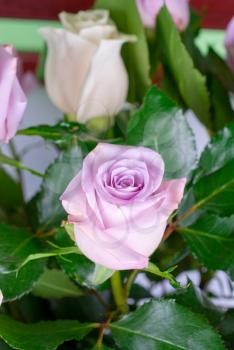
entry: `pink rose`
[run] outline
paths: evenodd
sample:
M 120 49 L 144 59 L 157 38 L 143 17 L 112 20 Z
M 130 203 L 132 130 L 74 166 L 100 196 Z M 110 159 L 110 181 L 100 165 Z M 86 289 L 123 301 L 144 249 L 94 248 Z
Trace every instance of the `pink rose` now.
M 225 37 L 225 45 L 227 52 L 227 62 L 229 66 L 233 73 L 234 73 L 234 16 L 233 16 L 227 27 Z
M 4 142 L 6 143 L 15 135 L 17 130 L 27 103 L 25 95 L 18 81 L 17 76 L 17 59 L 14 55 L 12 48 L 0 46 L 0 142 Z
M 182 32 L 187 26 L 189 22 L 190 15 L 189 4 L 189 0 L 136 0 L 138 9 L 144 26 L 150 28 L 154 28 L 155 24 L 155 20 L 161 8 L 165 5 L 173 19 L 176 26 Z
M 62 204 L 68 215 L 68 221 L 74 224 L 74 231 L 76 243 L 80 249 L 88 258 L 96 263 L 115 270 L 138 269 L 146 267 L 148 263 L 148 258 L 159 245 L 163 237 L 169 215 L 177 208 L 182 198 L 186 180 L 185 178 L 167 181 L 163 181 L 164 163 L 160 155 L 149 148 L 102 144 L 98 145 L 84 160 L 82 169 L 70 183 L 61 197 Z

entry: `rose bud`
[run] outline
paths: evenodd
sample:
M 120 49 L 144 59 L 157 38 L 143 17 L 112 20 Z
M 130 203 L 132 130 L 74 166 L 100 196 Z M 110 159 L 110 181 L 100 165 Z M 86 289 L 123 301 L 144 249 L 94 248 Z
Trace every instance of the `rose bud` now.
M 189 22 L 190 15 L 189 4 L 189 0 L 136 0 L 140 16 L 145 27 L 150 28 L 155 28 L 155 21 L 158 14 L 162 7 L 166 6 L 177 28 L 181 31 L 185 30 Z
M 19 83 L 17 76 L 17 57 L 15 57 L 14 53 L 12 48 L 7 46 L 0 46 L 0 110 L 0 142 L 8 143 L 11 138 L 15 135 L 24 112 L 27 102 L 26 97 Z
M 233 16 L 227 27 L 225 37 L 225 45 L 227 52 L 227 63 L 233 73 L 234 73 L 234 16 Z
M 81 251 L 91 260 L 96 263 L 115 270 L 136 269 L 145 268 L 148 264 L 148 258 L 160 244 L 166 227 L 168 218 L 175 209 L 177 209 L 183 195 L 186 179 L 184 178 L 167 181 L 163 181 L 164 163 L 160 155 L 149 148 L 125 146 L 101 143 L 92 151 L 88 155 L 84 160 L 82 169 L 70 183 L 61 197 L 62 205 L 68 214 L 68 222 L 74 224 L 74 234 L 76 243 Z
M 65 29 L 44 28 L 39 31 L 47 42 L 48 46 L 48 54 L 46 62 L 45 75 L 45 81 L 48 94 L 54 104 L 66 114 L 80 122 L 84 123 L 93 118 L 102 117 L 112 117 L 118 113 L 126 99 L 128 90 L 128 75 L 120 53 L 122 45 L 126 42 L 137 40 L 134 36 L 126 35 L 119 33 L 114 23 L 110 20 L 108 11 L 104 10 L 92 10 L 84 12 L 79 12 L 75 15 L 62 12 L 59 17 Z

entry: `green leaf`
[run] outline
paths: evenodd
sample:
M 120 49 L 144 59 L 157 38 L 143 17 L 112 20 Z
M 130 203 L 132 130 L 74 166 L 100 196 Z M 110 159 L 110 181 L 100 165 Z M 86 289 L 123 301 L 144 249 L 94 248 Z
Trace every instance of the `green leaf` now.
M 2 208 L 10 211 L 11 210 L 18 206 L 22 206 L 23 204 L 23 198 L 21 189 L 19 184 L 9 175 L 0 167 L 0 184 L 1 182 L 0 191 L 0 207 L 3 207 Z
M 159 90 L 155 87 L 152 87 L 147 94 L 144 100 L 142 107 L 134 114 L 129 123 L 127 136 L 129 145 L 139 145 L 151 148 L 160 153 L 164 159 L 166 176 L 168 178 L 176 178 L 188 175 L 196 161 L 196 150 L 194 136 L 182 111 Z
M 1 153 L 0 154 L 0 163 L 8 165 L 16 168 L 19 169 L 27 171 L 34 175 L 41 177 L 43 177 L 43 174 L 42 174 L 37 171 L 26 166 L 22 164 L 18 161 L 14 159 L 10 158 L 7 156 Z
M 212 129 L 216 131 L 222 128 L 228 123 L 234 120 L 234 112 L 231 104 L 229 91 L 225 90 L 224 86 L 222 84 L 216 77 L 212 76 L 210 77 L 209 78 L 209 83 L 211 96 L 212 110 L 212 121 L 213 127 Z
M 87 129 L 85 125 L 75 122 L 62 122 L 55 125 L 41 125 L 30 127 L 26 129 L 22 129 L 17 132 L 18 135 L 35 136 L 39 136 L 47 140 L 51 140 L 56 141 L 59 143 L 63 142 L 67 142 L 69 141 L 75 136 L 79 137 L 87 133 Z
M 216 308 L 214 304 L 210 301 L 206 293 L 198 287 L 196 286 L 190 281 L 189 287 L 185 289 L 185 288 L 176 291 L 169 297 L 175 299 L 176 303 L 180 304 L 189 308 L 195 313 L 199 313 L 206 317 L 213 326 L 217 326 L 223 314 L 220 310 Z
M 234 279 L 234 257 L 233 253 L 234 249 L 234 216 L 223 218 L 210 214 L 206 214 L 198 219 L 194 224 L 188 227 L 179 227 L 177 231 L 181 233 L 188 244 L 192 252 L 203 265 L 210 269 L 220 269 L 226 271 L 231 274 Z
M 36 296 L 44 298 L 53 299 L 58 299 L 68 297 L 78 297 L 83 295 L 83 291 L 77 286 L 65 275 L 63 271 L 55 269 L 46 269 L 37 282 L 33 289 L 32 293 Z
M 141 101 L 150 85 L 149 71 L 150 69 L 148 49 L 145 33 L 145 31 L 138 13 L 135 0 L 120 0 L 116 1 L 104 0 L 96 0 L 95 7 L 96 8 L 109 10 L 111 17 L 121 32 L 134 35 L 138 38 L 136 43 L 128 43 L 123 46 L 123 56 L 128 71 L 129 81 L 129 100 L 132 102 Z
M 233 191 L 234 193 L 234 159 L 222 168 L 208 176 L 204 177 L 195 184 L 192 188 L 195 200 L 193 210 L 207 210 L 213 213 L 223 216 L 228 216 L 233 214 L 234 210 Z
M 228 125 L 216 135 L 211 139 L 209 143 L 204 150 L 199 161 L 198 166 L 196 170 L 195 175 L 193 182 L 195 183 L 203 177 L 211 174 L 220 169 L 226 165 L 234 159 L 234 123 L 231 123 Z
M 35 283 L 39 278 L 43 271 L 44 263 L 42 262 L 32 262 L 22 268 L 17 275 L 17 267 L 27 256 L 41 249 L 38 240 L 26 230 L 22 228 L 16 228 L 1 224 L 0 227 L 0 288 L 3 293 L 5 301 L 15 299 L 30 291 Z
M 157 35 L 161 51 L 163 63 L 167 66 L 176 82 L 181 95 L 187 107 L 192 109 L 195 113 L 208 128 L 211 128 L 210 111 L 209 113 L 210 105 L 209 96 L 206 84 L 206 79 L 194 66 L 193 62 L 182 41 L 174 23 L 166 8 L 163 8 L 157 17 Z
M 150 273 L 151 273 L 164 279 L 165 279 L 169 280 L 170 284 L 175 288 L 179 288 L 180 286 L 179 282 L 177 282 L 173 275 L 170 273 L 172 270 L 172 269 L 165 271 L 161 271 L 157 266 L 152 263 L 149 263 L 148 267 L 143 270 Z
M 205 350 L 209 349 L 216 350 L 223 350 L 225 349 L 220 337 L 204 318 L 199 315 L 195 314 L 185 307 L 177 304 L 173 300 L 161 301 L 154 300 L 144 305 L 135 312 L 131 313 L 122 320 L 111 324 L 113 336 L 118 346 L 123 350 L 143 350 L 141 349 L 164 350 L 175 349 L 182 350 Z
M 78 145 L 74 145 L 74 146 L 63 152 L 59 156 L 52 165 L 49 166 L 45 174 L 42 185 L 40 194 L 39 194 L 37 202 L 38 213 L 39 223 L 45 228 L 53 227 L 60 224 L 62 220 L 66 219 L 66 214 L 62 207 L 59 199 L 62 194 L 70 181 L 78 172 L 81 169 L 83 160 L 83 151 Z
M 206 58 L 207 62 L 207 65 L 209 69 L 222 83 L 226 90 L 234 92 L 234 80 L 233 75 L 225 61 L 217 54 L 215 52 L 211 47 L 208 54 Z
M 91 287 L 96 286 L 103 283 L 112 276 L 114 271 L 106 268 L 102 266 L 95 264 L 83 255 L 73 254 L 66 255 L 66 259 L 60 256 L 56 257 L 60 265 L 64 270 L 66 274 L 79 283 L 85 286 Z M 61 246 L 76 248 L 75 244 L 66 233 L 63 229 L 58 230 L 55 238 L 57 243 Z
M 77 321 L 62 320 L 54 321 L 49 321 L 32 324 L 26 324 L 18 322 L 5 315 L 0 315 L 0 337 L 9 345 L 15 349 L 24 350 L 55 350 L 61 344 L 66 341 L 74 339 L 80 340 L 88 334 L 97 325 L 93 324 L 82 324 Z
M 57 249 L 54 249 L 46 252 L 40 253 L 30 254 L 19 266 L 17 270 L 17 274 L 19 270 L 20 272 L 20 269 L 32 261 L 44 259 L 50 257 L 54 257 L 73 254 L 81 254 L 80 250 L 76 246 L 72 247 L 73 246 L 69 247 L 57 247 Z

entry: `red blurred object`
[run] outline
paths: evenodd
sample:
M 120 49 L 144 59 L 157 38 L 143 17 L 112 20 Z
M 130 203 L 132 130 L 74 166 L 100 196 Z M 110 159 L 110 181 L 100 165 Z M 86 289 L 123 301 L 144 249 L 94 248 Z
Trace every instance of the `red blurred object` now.
M 29 0 L 0 0 L 0 17 L 2 17 L 32 19 L 41 19 L 56 20 L 59 12 L 63 11 L 74 12 L 81 10 L 85 10 L 91 7 L 95 0 L 45 0 L 41 1 Z M 232 16 L 234 16 L 234 0 L 190 0 L 190 5 L 204 17 L 203 26 L 207 28 L 225 29 Z M 34 53 L 25 53 L 22 54 L 24 69 L 27 70 L 35 70 L 38 55 Z
M 203 27 L 207 28 L 222 29 L 226 28 L 227 25 L 230 20 L 234 14 L 234 0 L 190 0 L 190 2 L 191 6 L 199 12 L 203 17 L 204 18 L 203 23 Z
M 94 1 L 95 0 L 45 0 L 41 1 L 25 0 L 0 0 L 0 16 L 3 17 L 24 18 L 37 19 L 49 19 L 53 20 L 57 19 L 58 13 L 64 10 L 69 12 L 76 12 L 79 10 L 84 10 L 91 7 Z M 234 0 L 190 0 L 192 7 L 204 15 L 204 27 L 209 28 L 217 28 L 221 29 L 225 28 L 228 22 L 234 14 Z
M 44 0 L 40 1 L 30 0 L 0 0 L 0 16 L 3 17 L 16 18 L 41 19 L 56 20 L 59 12 L 63 11 L 72 12 L 76 12 L 80 10 L 84 10 L 91 7 L 94 1 L 92 0 Z

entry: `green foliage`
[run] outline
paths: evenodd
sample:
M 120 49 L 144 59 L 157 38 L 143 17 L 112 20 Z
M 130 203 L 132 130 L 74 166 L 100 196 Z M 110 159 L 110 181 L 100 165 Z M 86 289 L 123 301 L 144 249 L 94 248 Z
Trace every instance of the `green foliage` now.
M 77 139 L 84 138 L 87 133 L 87 129 L 85 125 L 75 122 L 71 122 L 65 121 L 55 125 L 40 125 L 19 130 L 17 134 L 19 135 L 34 136 L 39 136 L 46 140 L 52 140 L 58 143 L 58 144 L 69 143 L 73 139 L 76 137 Z
M 42 322 L 34 324 L 27 324 L 21 323 L 9 318 L 5 315 L 0 315 L 0 336 L 4 341 L 15 349 L 24 350 L 52 350 L 57 349 L 57 347 L 65 341 L 72 339 L 80 340 L 88 334 L 96 326 L 93 324 L 82 324 L 77 321 L 68 321 L 64 320 L 58 321 L 52 321 Z
M 27 258 L 30 253 L 37 252 L 40 248 L 40 244 L 36 238 L 26 230 L 22 228 L 23 229 L 16 228 L 1 224 L 0 227 L 0 288 L 4 296 L 4 301 L 16 299 L 20 297 L 24 294 L 29 292 L 33 287 L 35 283 L 39 278 L 43 271 L 44 264 L 42 261 L 38 262 L 31 262 L 17 273 L 17 268 L 22 261 Z
M 137 39 L 137 43 L 127 43 L 123 49 L 123 57 L 128 71 L 129 79 L 129 100 L 132 102 L 141 101 L 150 85 L 149 70 L 150 70 L 148 50 L 145 33 L 144 29 L 137 10 L 135 0 L 128 0 L 127 5 L 125 0 L 112 1 L 108 0 L 96 0 L 95 4 L 95 8 L 102 9 L 108 9 L 111 17 L 117 25 L 119 31 L 128 34 L 135 35 Z
M 157 18 L 157 37 L 158 37 L 163 64 L 168 68 L 177 85 L 180 94 L 188 108 L 192 109 L 195 113 L 208 128 L 211 128 L 210 108 L 209 93 L 206 86 L 206 79 L 195 67 L 192 59 L 187 51 L 173 22 L 166 8 L 163 8 L 160 12 Z
M 45 174 L 42 184 L 41 190 L 39 195 L 37 199 L 37 204 L 39 223 L 44 228 L 54 227 L 54 225 L 58 225 L 62 223 L 60 222 L 67 217 L 60 203 L 59 199 L 61 195 L 64 191 L 70 181 L 77 173 L 81 169 L 84 155 L 83 151 L 79 145 L 75 144 L 66 150 L 60 153 L 60 154 L 53 164 L 49 166 Z
M 66 297 L 78 297 L 83 295 L 83 291 L 77 286 L 65 275 L 63 271 L 55 269 L 46 269 L 37 282 L 32 291 L 34 295 L 39 297 L 51 299 L 58 299 Z
M 123 350 L 162 349 L 186 349 L 190 350 L 205 349 L 220 350 L 225 349 L 220 337 L 204 318 L 199 315 L 195 314 L 185 307 L 177 304 L 172 300 L 168 301 L 152 301 L 144 305 L 134 312 L 129 314 L 126 318 L 112 324 L 111 327 L 114 338 L 119 347 Z
M 220 269 L 229 272 L 234 279 L 234 257 L 233 253 L 234 247 L 234 214 L 230 217 L 219 217 L 213 214 L 206 214 L 198 219 L 192 226 L 179 228 L 178 230 L 187 242 L 191 250 L 201 263 L 210 269 L 216 270 Z
M 128 130 L 127 139 L 129 144 L 148 147 L 153 149 L 161 154 L 165 163 L 165 172 L 167 178 L 174 178 L 186 176 L 190 173 L 196 162 L 196 150 L 194 136 L 182 111 L 160 91 L 156 87 L 152 87 L 147 94 L 145 98 L 142 106 L 132 117 L 128 125 Z

